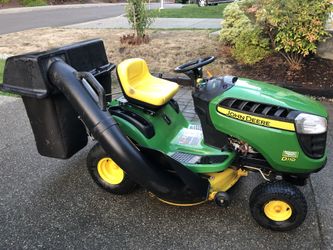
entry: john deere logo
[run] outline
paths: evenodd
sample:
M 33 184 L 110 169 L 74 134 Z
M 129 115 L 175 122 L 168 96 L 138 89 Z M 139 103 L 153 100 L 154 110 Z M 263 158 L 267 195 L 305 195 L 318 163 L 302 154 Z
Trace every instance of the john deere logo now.
M 225 107 L 217 106 L 217 111 L 225 116 L 229 117 L 233 119 L 239 120 L 243 122 L 255 124 L 255 125 L 284 130 L 291 131 L 295 131 L 295 128 L 293 123 L 288 121 L 284 121 L 265 118 L 257 116 L 251 115 L 245 113 L 232 110 L 224 108 Z
M 281 160 L 284 161 L 296 161 L 299 155 L 299 152 L 293 151 L 284 151 L 282 152 L 282 156 Z
M 270 121 L 265 120 L 252 116 L 239 113 L 234 112 L 230 110 L 229 110 L 227 114 L 226 115 L 233 118 L 247 122 L 263 126 L 270 127 Z

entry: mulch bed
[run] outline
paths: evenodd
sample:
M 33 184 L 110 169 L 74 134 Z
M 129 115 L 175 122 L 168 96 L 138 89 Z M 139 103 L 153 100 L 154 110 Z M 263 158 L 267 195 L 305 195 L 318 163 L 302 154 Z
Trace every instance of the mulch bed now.
M 237 70 L 241 75 L 245 75 L 252 78 L 259 79 L 271 82 L 279 83 L 283 83 L 287 82 L 294 85 L 300 86 L 304 86 L 308 88 L 316 88 L 320 87 L 327 88 L 333 88 L 333 60 L 324 59 L 317 57 L 313 57 L 307 58 L 304 62 L 302 69 L 298 71 L 293 71 L 289 70 L 288 65 L 284 62 L 280 56 L 272 56 L 252 66 L 236 66 Z
M 233 67 L 234 75 L 268 82 L 275 83 L 281 86 L 286 87 L 301 93 L 318 96 L 322 96 L 332 98 L 333 96 L 333 61 L 313 56 L 309 57 L 304 60 L 302 69 L 298 71 L 291 71 L 281 56 L 277 55 L 273 55 L 256 64 L 251 66 L 241 65 L 237 64 L 231 57 L 227 60 Z

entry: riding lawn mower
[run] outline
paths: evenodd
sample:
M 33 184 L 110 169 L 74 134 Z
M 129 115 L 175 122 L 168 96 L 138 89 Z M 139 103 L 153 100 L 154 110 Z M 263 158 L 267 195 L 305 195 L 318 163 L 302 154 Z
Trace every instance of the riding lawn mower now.
M 326 109 L 316 101 L 286 89 L 266 83 L 232 76 L 219 76 L 203 77 L 203 67 L 215 60 L 212 56 L 191 61 L 175 68 L 175 72 L 186 74 L 191 83 L 194 108 L 200 122 L 191 123 L 185 119 L 174 96 L 180 88 L 179 84 L 151 74 L 145 61 L 139 58 L 126 59 L 117 66 L 108 62 L 103 42 L 97 39 L 81 42 L 49 51 L 20 55 L 8 58 L 5 65 L 4 80 L 1 90 L 17 94 L 22 97 L 33 131 L 38 151 L 42 156 L 64 159 L 68 159 L 86 146 L 90 136 L 96 142 L 87 156 L 87 167 L 94 181 L 101 187 L 112 194 L 123 195 L 130 193 L 139 185 L 164 203 L 180 206 L 192 206 L 211 201 L 224 208 L 231 202 L 228 190 L 250 171 L 259 173 L 263 180 L 251 193 L 249 204 L 252 217 L 263 227 L 279 231 L 286 231 L 298 227 L 306 218 L 307 206 L 305 197 L 296 186 L 305 184 L 311 173 L 317 172 L 325 166 L 327 159 L 326 144 L 328 115 Z M 112 98 L 111 87 L 111 73 L 115 68 L 122 93 L 121 98 Z

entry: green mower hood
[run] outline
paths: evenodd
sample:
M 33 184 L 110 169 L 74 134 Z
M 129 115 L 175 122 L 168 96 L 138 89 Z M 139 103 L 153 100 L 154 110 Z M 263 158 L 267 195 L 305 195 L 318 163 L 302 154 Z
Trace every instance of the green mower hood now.
M 231 98 L 236 96 L 240 99 L 269 104 L 309 113 L 328 118 L 327 112 L 324 106 L 318 102 L 310 98 L 284 88 L 262 82 L 248 79 L 240 78 L 235 84 L 235 86 L 225 93 L 223 97 L 228 97 L 229 94 Z

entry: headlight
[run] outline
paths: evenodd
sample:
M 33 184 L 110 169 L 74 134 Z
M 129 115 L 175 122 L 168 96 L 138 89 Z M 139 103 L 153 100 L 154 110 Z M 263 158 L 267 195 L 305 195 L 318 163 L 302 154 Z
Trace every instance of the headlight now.
M 314 115 L 302 113 L 297 116 L 295 120 L 296 128 L 297 132 L 301 134 L 321 134 L 326 132 L 327 130 L 327 122 L 326 118 Z

